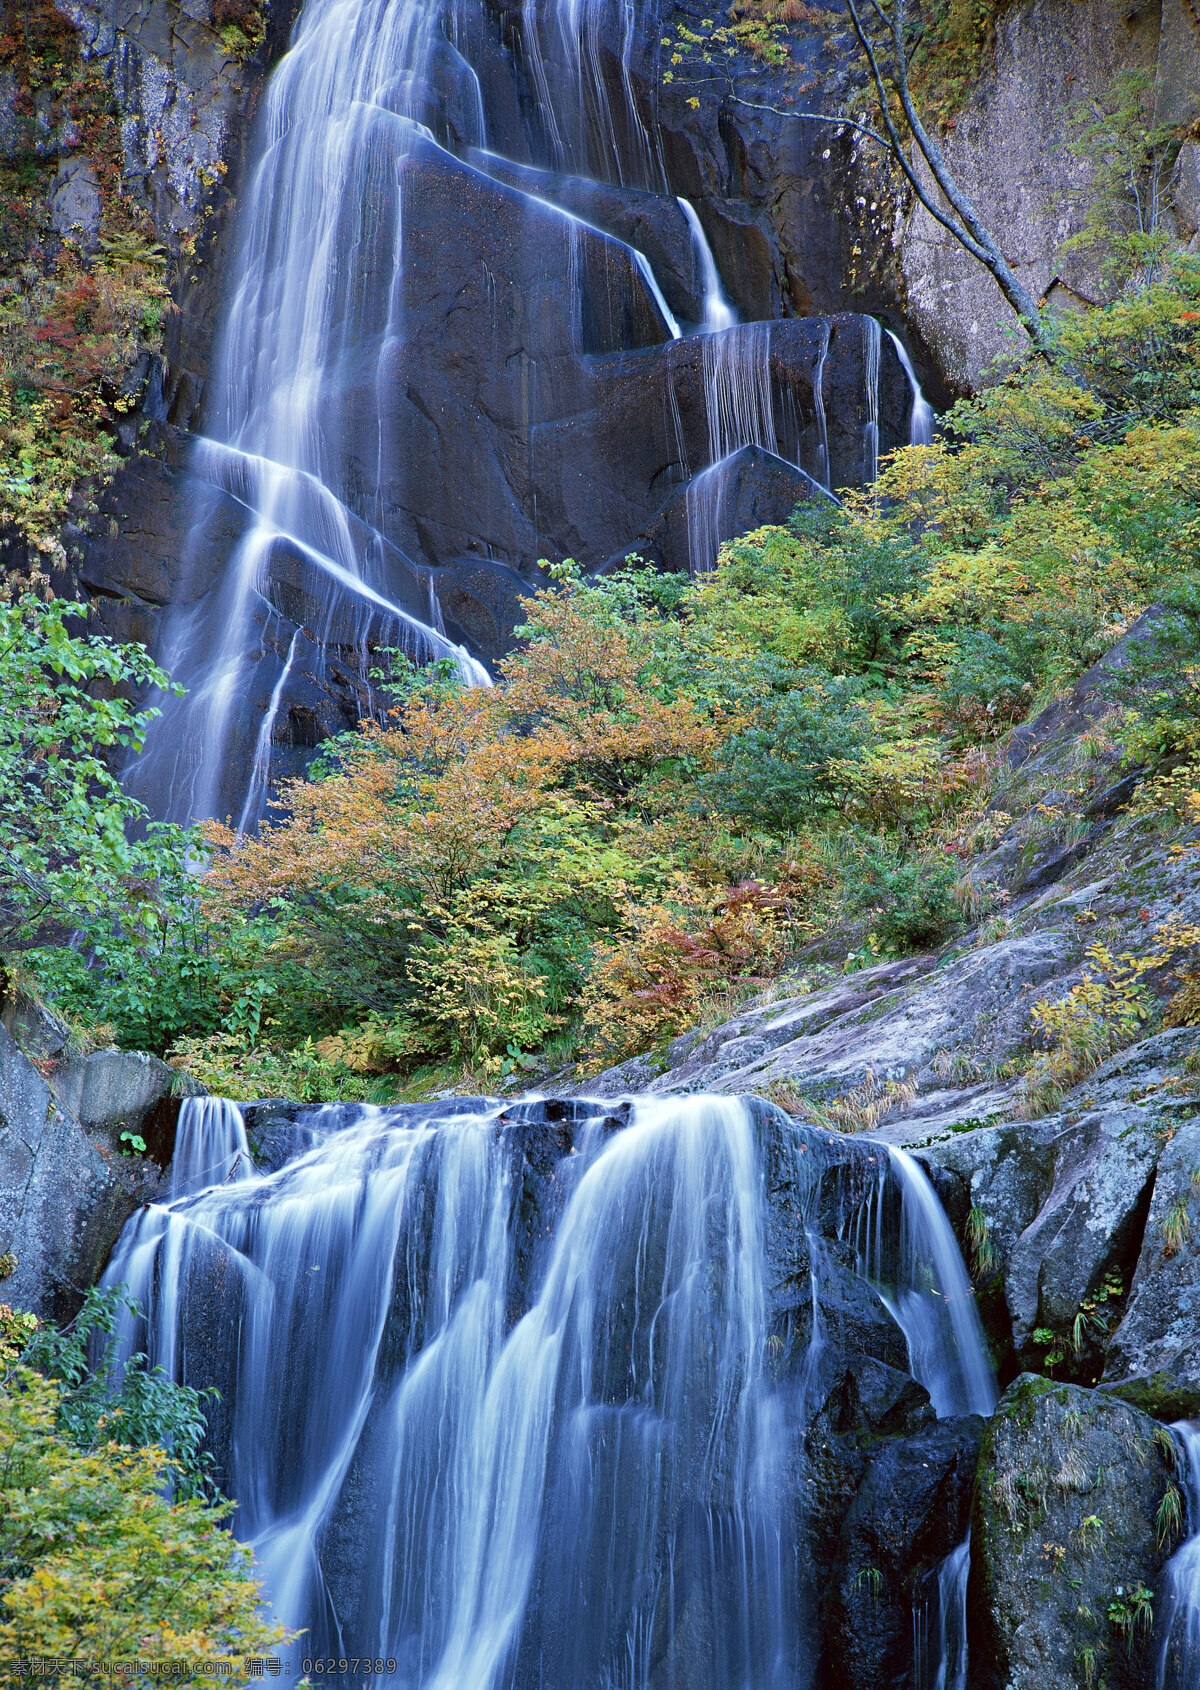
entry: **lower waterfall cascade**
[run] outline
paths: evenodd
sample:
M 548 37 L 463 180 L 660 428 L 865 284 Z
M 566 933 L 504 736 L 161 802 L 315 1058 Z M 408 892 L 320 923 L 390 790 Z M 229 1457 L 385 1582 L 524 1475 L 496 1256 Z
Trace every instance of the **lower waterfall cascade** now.
M 249 1132 L 238 1107 L 211 1099 L 184 1100 L 168 1197 L 128 1222 L 104 1278 L 140 1301 L 118 1339 L 181 1382 L 220 1390 L 209 1424 L 218 1480 L 237 1505 L 236 1532 L 252 1544 L 277 1615 L 304 1632 L 303 1655 L 383 1655 L 412 1690 L 529 1686 L 531 1690 L 786 1690 L 815 1683 L 822 1649 L 808 1506 L 828 1406 L 844 1390 L 843 1311 L 878 1326 L 892 1398 L 914 1393 L 925 1417 L 986 1413 L 996 1399 L 982 1334 L 948 1224 L 919 1166 L 883 1145 L 810 1129 L 751 1099 L 704 1096 L 609 1103 L 464 1100 L 387 1109 L 331 1104 Z M 964 1548 L 929 1575 L 941 1598 L 933 1626 L 914 1609 L 914 1648 L 924 1684 L 956 1685 Z

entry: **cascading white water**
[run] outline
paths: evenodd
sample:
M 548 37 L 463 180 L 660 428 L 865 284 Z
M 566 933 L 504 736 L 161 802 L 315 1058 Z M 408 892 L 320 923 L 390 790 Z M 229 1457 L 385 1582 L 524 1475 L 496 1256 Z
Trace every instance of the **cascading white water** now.
M 610 1137 L 585 1130 L 566 1166 L 565 1210 L 523 1316 L 512 1325 L 514 1166 L 496 1105 L 422 1125 L 371 1110 L 280 1171 L 153 1206 L 128 1227 L 105 1281 L 122 1282 L 151 1310 L 148 1332 L 131 1323 L 123 1339 L 181 1378 L 218 1383 L 222 1392 L 221 1467 L 280 1614 L 313 1629 L 311 1648 L 394 1656 L 402 1685 L 493 1690 L 519 1671 L 527 1684 L 645 1686 L 673 1631 L 672 1603 L 690 1598 L 708 1616 L 690 1648 L 689 1688 L 779 1690 L 801 1683 L 789 1525 L 781 1514 L 778 1427 L 764 1373 L 763 1192 L 750 1113 L 740 1100 L 637 1103 L 629 1127 Z M 327 1578 L 340 1536 L 352 1540 L 360 1599 L 355 1613 L 333 1613 Z
M 831 491 L 831 477 L 827 419 L 824 397 L 824 374 L 832 333 L 826 323 L 813 376 L 813 395 L 818 431 L 819 470 L 818 479 L 826 491 Z
M 693 242 L 699 264 L 704 294 L 704 318 L 702 327 L 709 332 L 719 332 L 734 326 L 737 321 L 737 316 L 723 289 L 715 257 L 699 216 L 692 202 L 681 196 L 678 201 L 692 232 Z
M 853 1235 L 861 1272 L 876 1288 L 884 1304 L 904 1333 L 913 1376 L 924 1386 L 939 1417 L 975 1414 L 990 1417 L 997 1403 L 997 1386 L 971 1287 L 953 1231 L 928 1177 L 906 1150 L 886 1145 L 888 1161 L 874 1189 L 854 1218 Z M 914 1690 L 967 1690 L 967 1589 L 970 1537 L 942 1562 L 933 1596 L 914 1610 Z
M 607 241 L 623 250 L 645 284 L 660 313 L 671 338 L 677 341 L 682 335 L 680 324 L 672 312 L 649 262 L 642 252 L 621 242 L 615 242 L 612 237 L 604 237 Z M 574 270 L 578 274 L 578 241 L 584 231 L 596 234 L 601 233 L 581 218 L 557 206 L 547 204 L 547 210 L 565 220 L 572 232 Z M 575 309 L 578 315 L 578 288 L 576 287 Z
M 862 320 L 864 347 L 864 383 L 867 417 L 864 427 L 864 459 L 863 478 L 866 485 L 872 485 L 878 478 L 879 454 L 879 382 L 883 332 L 880 324 L 873 318 L 865 316 Z
M 996 1382 L 971 1288 L 953 1232 L 928 1178 L 907 1151 L 888 1145 L 888 1165 L 855 1218 L 853 1235 L 862 1274 L 872 1282 L 905 1335 L 913 1375 L 925 1388 L 938 1415 L 991 1414 L 997 1401 Z M 887 1210 L 899 1192 L 898 1225 L 894 1223 Z
M 936 1585 L 929 1598 L 914 1610 L 914 1690 L 967 1690 L 967 1651 L 966 1606 L 970 1559 L 969 1537 L 946 1557 L 937 1570 Z
M 727 532 L 726 509 L 734 455 L 709 466 L 691 479 L 686 489 L 685 506 L 687 525 L 689 569 L 693 577 L 711 570 L 717 562 L 723 535 Z
M 332 395 L 365 360 L 368 387 L 384 378 L 391 349 L 403 331 L 399 311 L 403 264 L 402 165 L 430 115 L 427 69 L 443 23 L 443 6 L 427 0 L 307 0 L 291 47 L 268 85 L 261 152 L 247 188 L 235 275 L 217 364 L 207 440 L 193 456 L 192 470 L 245 507 L 249 517 L 215 596 L 177 608 L 159 656 L 188 692 L 183 700 L 164 699 L 163 718 L 133 774 L 134 785 L 170 790 L 170 812 L 183 820 L 214 813 L 221 804 L 234 710 L 269 651 L 253 630 L 263 608 L 272 553 L 280 543 L 303 558 L 359 630 L 350 645 L 392 644 L 421 660 L 450 656 L 470 684 L 488 684 L 484 667 L 390 597 L 384 582 L 371 576 L 369 524 L 383 520 L 370 488 L 358 490 L 358 516 L 351 516 L 342 482 L 338 406 Z M 377 458 L 388 450 L 380 412 L 375 427 Z M 245 796 L 242 821 L 257 820 L 244 783 L 233 781 Z M 394 278 L 390 289 L 370 286 L 376 274 Z
M 1163 1576 L 1162 1639 L 1157 1666 L 1156 1690 L 1195 1690 L 1200 1683 L 1200 1422 L 1182 1422 L 1172 1427 L 1185 1473 L 1188 1537 L 1169 1562 Z
M 733 459 L 744 447 L 753 445 L 778 455 L 770 370 L 770 323 L 759 323 L 714 331 L 706 336 L 702 349 L 710 464 L 689 482 L 685 496 L 690 570 L 693 575 L 705 572 L 714 566 L 725 531 L 723 519 Z
M 303 1653 L 383 1655 L 406 1690 L 660 1690 L 806 1690 L 817 1659 L 803 1585 L 804 1523 L 790 1475 L 804 1427 L 828 1394 L 821 1292 L 832 1265 L 811 1218 L 825 1163 L 818 1138 L 792 1123 L 775 1127 L 811 1264 L 812 1334 L 792 1384 L 775 1381 L 766 1271 L 769 1223 L 759 1117 L 743 1099 L 634 1099 L 623 1127 L 598 1104 L 576 1103 L 572 1134 L 530 1211 L 530 1172 L 547 1129 L 521 1108 L 470 1100 L 416 1109 L 329 1108 L 306 1119 L 289 1162 L 275 1172 L 251 1173 L 240 1110 L 211 1099 L 186 1104 L 171 1201 L 146 1208 L 125 1229 L 104 1282 L 123 1283 L 148 1312 L 119 1334 L 125 1355 L 142 1349 L 177 1380 L 219 1389 L 210 1422 L 217 1470 L 283 1619 L 308 1628 Z M 902 1241 L 915 1299 L 939 1300 L 941 1242 L 922 1219 Z
M 633 84 L 632 63 L 638 32 L 638 12 L 634 0 L 521 0 L 523 54 L 535 89 L 539 117 L 544 130 L 545 162 L 553 168 L 623 185 L 662 191 L 667 181 L 656 137 L 643 121 Z M 603 25 L 615 23 L 619 46 L 620 98 L 615 107 L 605 72 L 605 56 L 601 38 Z
M 778 450 L 770 372 L 771 325 L 765 322 L 741 326 L 707 336 L 702 348 L 710 463 L 714 465 L 748 445 L 755 445 L 776 454 Z
M 172 1202 L 191 1196 L 208 1188 L 251 1178 L 254 1172 L 242 1112 L 236 1104 L 221 1098 L 203 1096 L 184 1098 L 181 1102 L 171 1169 L 169 1198 Z
M 928 446 L 932 444 L 935 413 L 924 394 L 909 356 L 902 342 L 896 334 L 888 329 L 887 334 L 894 347 L 909 384 L 912 398 L 909 427 L 909 444 L 913 446 Z
M 272 743 L 284 691 L 291 676 L 296 652 L 303 633 L 298 628 L 293 634 L 284 663 L 281 668 L 259 731 L 247 794 L 238 825 L 238 832 L 245 832 L 262 813 L 266 803 L 269 787 Z

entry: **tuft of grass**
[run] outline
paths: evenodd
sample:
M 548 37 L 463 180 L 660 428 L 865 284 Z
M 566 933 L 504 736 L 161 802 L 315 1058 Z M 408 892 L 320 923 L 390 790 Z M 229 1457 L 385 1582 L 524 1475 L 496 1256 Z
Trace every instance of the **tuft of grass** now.
M 990 1278 L 1001 1266 L 1000 1253 L 991 1239 L 990 1228 L 985 1212 L 978 1207 L 972 1207 L 967 1219 L 966 1236 L 972 1256 L 974 1272 L 973 1277 L 978 1280 Z
M 1162 1223 L 1163 1241 L 1163 1256 L 1171 1257 L 1179 1253 L 1190 1232 L 1189 1200 L 1190 1189 L 1180 1195 L 1166 1212 Z
M 1164 1548 L 1176 1537 L 1182 1534 L 1184 1517 L 1183 1495 L 1177 1485 L 1171 1481 L 1164 1493 L 1156 1513 L 1156 1536 L 1159 1549 Z
M 1075 1658 L 1081 1668 L 1085 1686 L 1090 1690 L 1095 1681 L 1098 1665 L 1099 1656 L 1097 1646 L 1087 1643 L 1076 1652 Z
M 1118 1585 L 1108 1606 L 1108 1617 L 1111 1625 L 1124 1636 L 1128 1649 L 1132 1650 L 1136 1637 L 1140 1632 L 1149 1633 L 1153 1625 L 1153 1594 L 1139 1577 L 1132 1585 Z

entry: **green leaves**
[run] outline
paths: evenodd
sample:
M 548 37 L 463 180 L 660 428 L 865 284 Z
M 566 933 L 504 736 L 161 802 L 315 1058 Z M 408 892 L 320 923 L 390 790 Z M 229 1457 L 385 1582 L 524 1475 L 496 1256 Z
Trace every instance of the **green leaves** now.
M 145 1355 L 135 1354 L 123 1365 L 118 1365 L 111 1342 L 123 1312 L 139 1317 L 140 1306 L 120 1287 L 93 1287 L 86 1295 L 78 1316 L 64 1327 L 38 1326 L 20 1358 L 20 1365 L 58 1384 L 54 1422 L 59 1433 L 76 1447 L 90 1451 L 111 1442 L 133 1448 L 160 1446 L 171 1455 L 171 1487 L 180 1496 L 208 1496 L 212 1490 L 209 1474 L 211 1459 L 203 1447 L 207 1429 L 203 1402 L 217 1393 L 174 1384 L 160 1369 L 148 1369 Z
M 135 832 L 147 820 L 144 808 L 125 794 L 110 764 L 110 754 L 140 749 L 152 712 L 135 710 L 117 690 L 171 684 L 140 646 L 117 646 L 104 637 L 77 632 L 87 607 L 59 600 L 46 603 L 30 594 L 0 604 L 0 948 L 29 949 L 50 929 L 62 935 L 103 913 L 127 906 L 133 882 L 154 882 L 165 869 L 176 877 L 188 842 L 182 830 L 152 829 L 138 839 Z
M 233 1505 L 209 1503 L 194 1494 L 169 1502 L 163 1486 L 180 1482 L 180 1469 L 155 1440 L 163 1433 L 179 1444 L 185 1429 L 161 1387 L 145 1375 L 139 1388 L 125 1397 L 119 1419 L 114 1409 L 92 1443 L 71 1435 L 68 1386 L 23 1365 L 0 1380 L 0 1682 L 11 1683 L 8 1664 L 33 1656 L 194 1660 L 198 1669 L 174 1680 L 183 1685 L 211 1683 L 200 1671 L 205 1661 L 226 1660 L 235 1673 L 246 1655 L 267 1655 L 288 1636 L 264 1617 L 248 1549 L 232 1540 L 224 1525 Z
M 701 783 L 725 812 L 784 833 L 820 811 L 835 808 L 845 794 L 835 764 L 857 760 L 876 739 L 859 683 L 809 667 L 799 669 L 765 657 L 743 662 L 733 680 L 734 707 L 748 718 L 745 726 L 732 733 L 719 748 L 714 771 Z

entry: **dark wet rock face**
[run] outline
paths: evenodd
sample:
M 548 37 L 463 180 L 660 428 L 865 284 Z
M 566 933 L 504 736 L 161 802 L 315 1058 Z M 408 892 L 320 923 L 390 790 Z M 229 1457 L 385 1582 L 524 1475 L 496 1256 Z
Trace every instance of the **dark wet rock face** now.
M 939 1567 L 966 1538 L 977 1461 L 984 1423 L 977 1418 L 933 1422 L 905 1439 L 885 1443 L 874 1454 L 847 1511 L 839 1535 L 827 1629 L 829 1683 L 837 1685 L 873 1686 L 881 1690 L 904 1690 L 913 1683 L 914 1612 L 928 1600 L 927 1587 L 936 1581 Z
M 985 1432 L 973 1507 L 969 1610 L 972 1682 L 980 1690 L 1058 1690 L 1103 1680 L 1115 1689 L 1153 1684 L 1154 1658 L 1150 1629 L 1156 1578 L 1167 1557 L 1155 1520 L 1171 1479 L 1168 1464 L 1169 1437 L 1149 1417 L 1106 1395 L 1022 1374 L 1006 1392 Z
M 634 552 L 658 568 L 708 568 L 722 539 L 787 515 L 822 486 L 862 485 L 881 452 L 906 440 L 912 393 L 891 345 L 868 318 L 844 314 L 851 292 L 800 281 L 765 208 L 763 147 L 691 122 L 693 110 L 668 96 L 659 114 L 660 8 L 587 7 L 585 17 L 515 11 L 468 0 L 445 31 L 414 14 L 405 47 L 370 34 L 360 45 L 370 89 L 347 93 L 337 19 L 306 18 L 266 94 L 263 121 L 288 157 L 234 123 L 235 96 L 251 101 L 261 64 L 240 72 L 201 123 L 206 158 L 250 154 L 236 247 L 214 244 L 203 277 L 224 271 L 224 338 L 210 335 L 211 302 L 185 301 L 192 337 L 147 371 L 130 461 L 107 491 L 94 533 L 72 535 L 75 566 L 113 633 L 149 643 L 188 689 L 193 702 L 167 710 L 132 781 L 157 811 L 258 817 L 265 792 L 251 768 L 269 756 L 272 780 L 303 769 L 316 743 L 370 711 L 371 649 L 398 644 L 422 660 L 460 645 L 492 669 L 509 648 L 543 557 L 599 569 Z M 307 79 L 317 61 L 329 67 L 332 106 L 363 125 L 357 148 L 307 175 L 327 141 Z M 806 206 L 814 254 L 838 220 L 830 193 Z M 838 166 L 805 144 L 787 165 L 833 181 Z M 207 687 L 233 647 L 241 665 L 233 686 Z M 197 427 L 233 451 L 198 450 L 183 431 Z M 63 181 L 62 200 L 84 208 L 86 179 Z M 209 696 L 223 699 L 221 721 L 192 718 Z M 298 239 L 299 206 L 324 223 Z M 310 340 L 287 337 L 309 319 L 324 326 Z M 393 49 L 414 55 L 407 69 L 387 58 Z
M 1141 1247 L 1125 1312 L 1108 1352 L 1104 1378 L 1122 1397 L 1164 1419 L 1200 1419 L 1200 1240 L 1196 1234 L 1197 1189 L 1200 1184 L 1200 1124 L 1185 1120 L 1170 1138 L 1159 1159 Z

